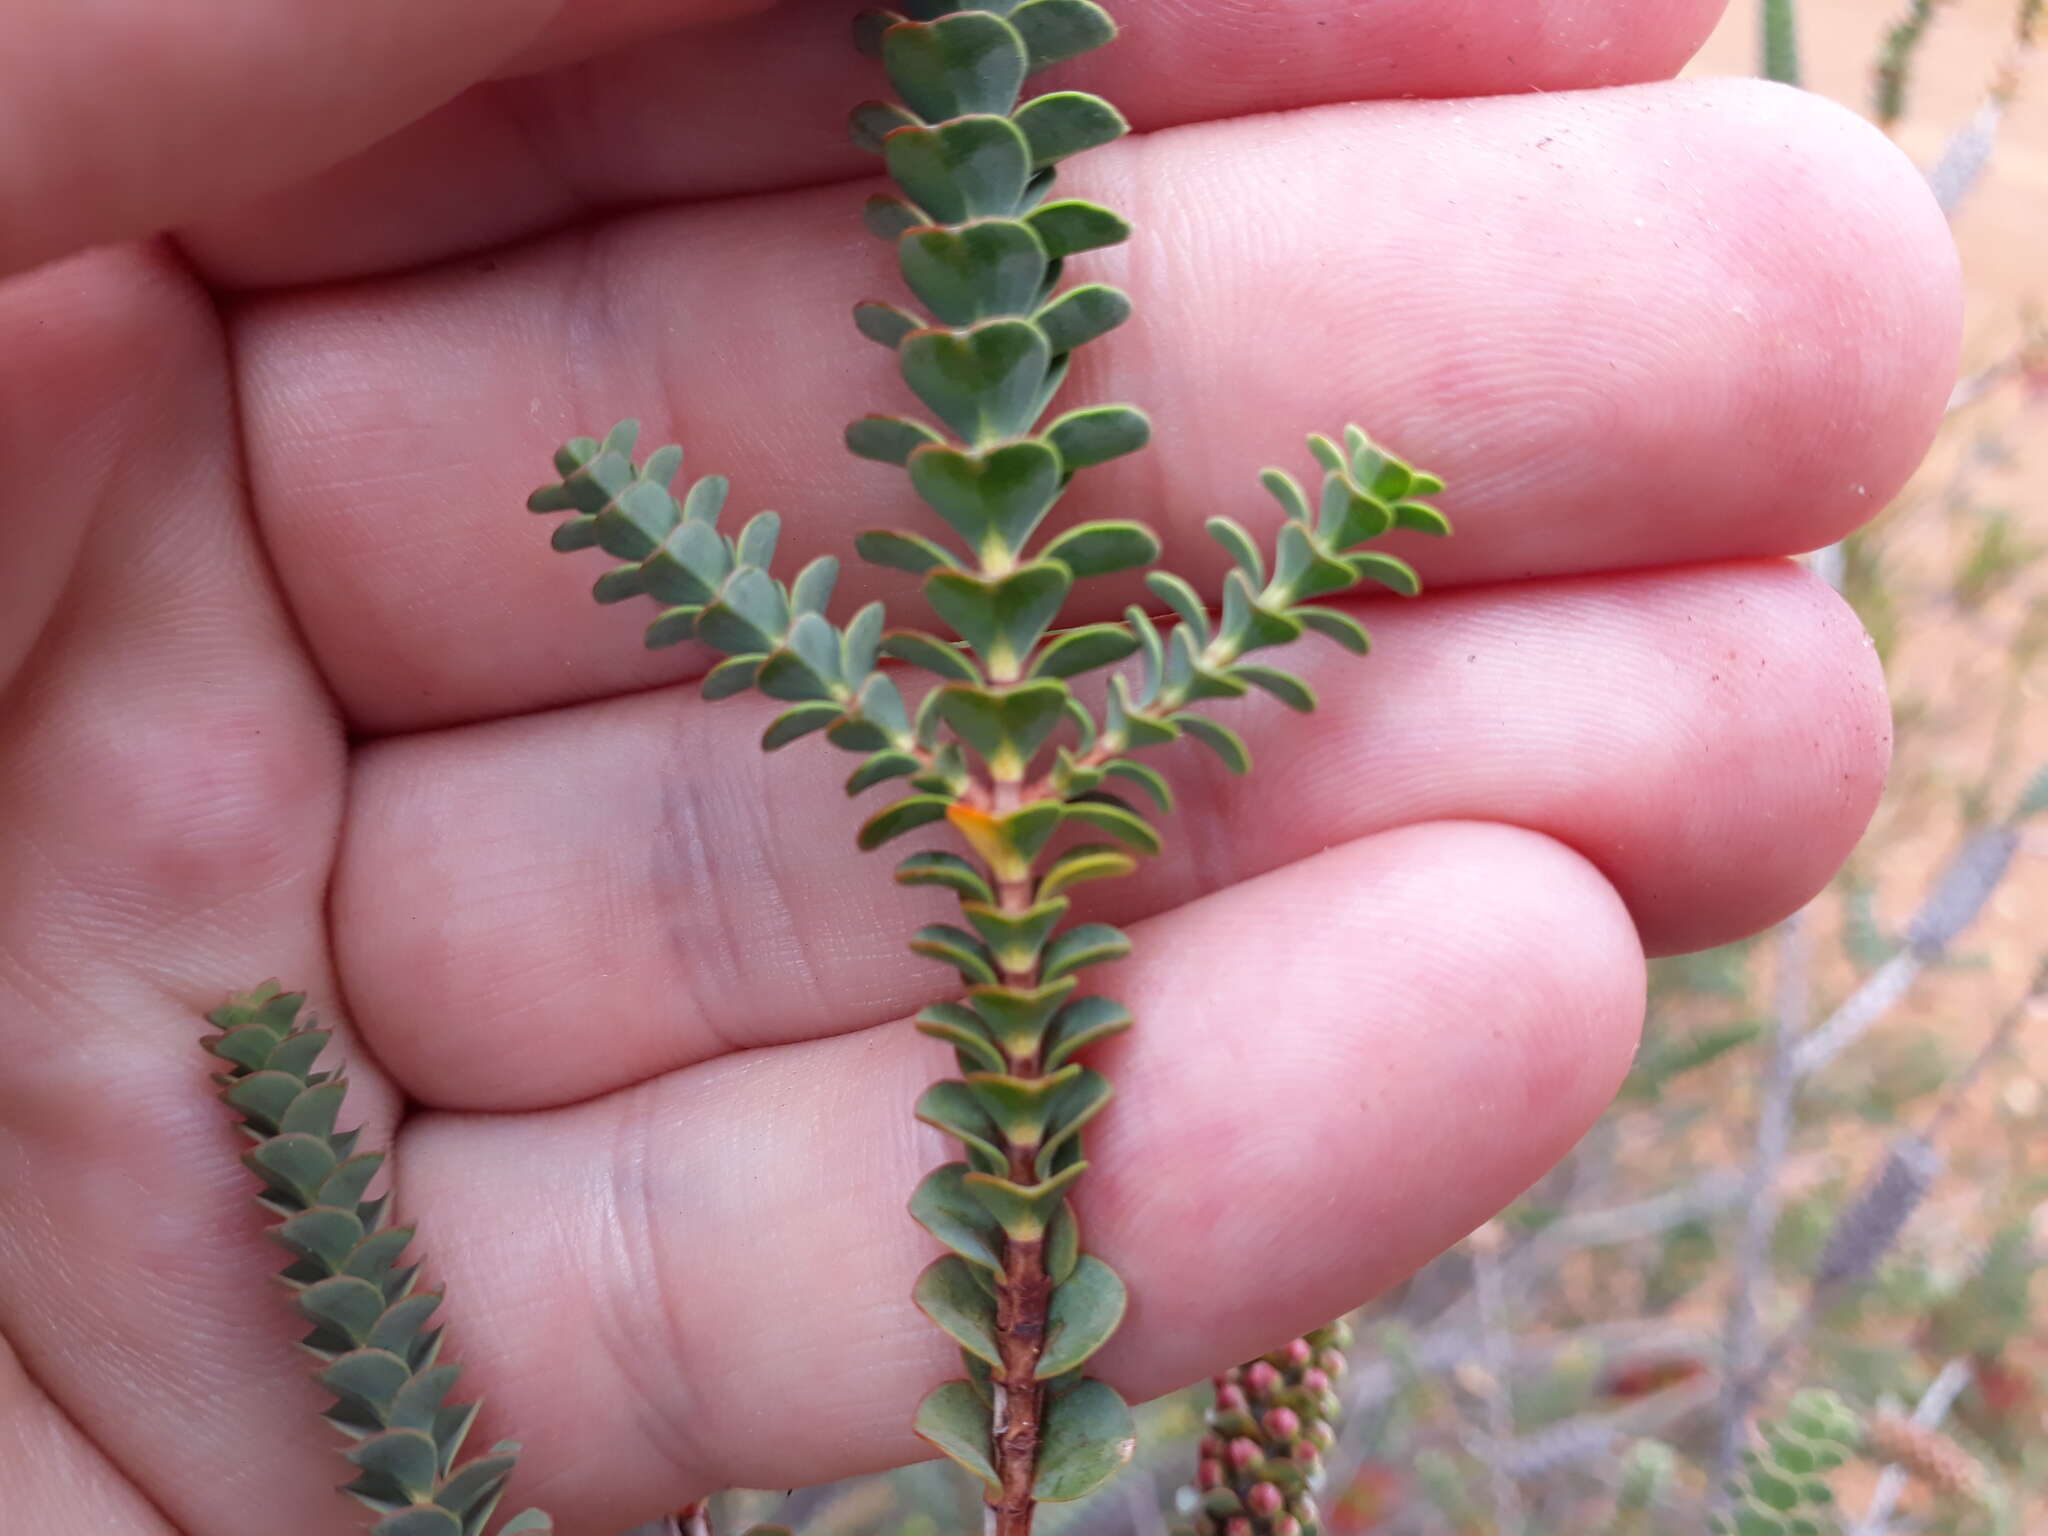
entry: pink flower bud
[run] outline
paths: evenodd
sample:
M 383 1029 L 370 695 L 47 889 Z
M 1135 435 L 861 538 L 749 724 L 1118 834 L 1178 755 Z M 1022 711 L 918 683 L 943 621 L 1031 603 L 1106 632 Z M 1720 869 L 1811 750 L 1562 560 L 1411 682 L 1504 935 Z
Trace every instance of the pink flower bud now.
M 1268 1435 L 1275 1440 L 1291 1441 L 1299 1435 L 1301 1427 L 1300 1417 L 1293 1410 L 1285 1407 L 1276 1407 L 1266 1413 L 1261 1422 Z
M 1243 1388 L 1235 1384 L 1228 1383 L 1217 1386 L 1214 1406 L 1220 1412 L 1244 1412 L 1248 1406 L 1246 1394 Z
M 1317 1356 L 1317 1362 L 1321 1369 L 1333 1380 L 1342 1377 L 1348 1367 L 1348 1359 L 1341 1351 L 1333 1348 L 1326 1348 Z
M 1335 1426 L 1327 1420 L 1318 1420 L 1309 1426 L 1308 1437 L 1315 1445 L 1324 1450 L 1332 1448 L 1336 1442 L 1337 1436 Z
M 1288 1369 L 1298 1369 L 1308 1364 L 1313 1354 L 1313 1349 L 1307 1339 L 1297 1338 L 1284 1347 L 1281 1354 Z
M 1198 1453 L 1203 1458 L 1220 1458 L 1224 1453 L 1224 1441 L 1218 1436 L 1212 1433 L 1203 1436 L 1200 1442 Z
M 1271 1536 L 1302 1536 L 1303 1527 L 1298 1519 L 1290 1514 L 1284 1514 L 1270 1524 Z
M 1227 1450 L 1228 1460 L 1233 1470 L 1241 1473 L 1255 1468 L 1264 1461 L 1263 1451 L 1256 1441 L 1245 1437 L 1239 1437 L 1230 1441 Z
M 1254 1536 L 1254 1529 L 1251 1520 L 1241 1515 L 1230 1518 L 1225 1525 L 1225 1536 Z
M 1247 1505 L 1254 1514 L 1265 1519 L 1280 1513 L 1284 1506 L 1284 1497 L 1280 1489 L 1272 1483 L 1260 1482 L 1253 1487 L 1247 1497 Z
M 1275 1390 L 1280 1381 L 1279 1371 L 1270 1363 L 1262 1359 L 1251 1364 L 1244 1372 L 1245 1386 L 1252 1395 L 1266 1396 Z
M 1206 1492 L 1222 1485 L 1225 1479 L 1225 1471 L 1222 1463 L 1214 1459 L 1205 1458 L 1199 1462 L 1197 1480 L 1199 1489 Z
M 1310 1368 L 1304 1374 L 1302 1384 L 1307 1391 L 1318 1393 L 1330 1390 L 1331 1378 L 1319 1368 Z

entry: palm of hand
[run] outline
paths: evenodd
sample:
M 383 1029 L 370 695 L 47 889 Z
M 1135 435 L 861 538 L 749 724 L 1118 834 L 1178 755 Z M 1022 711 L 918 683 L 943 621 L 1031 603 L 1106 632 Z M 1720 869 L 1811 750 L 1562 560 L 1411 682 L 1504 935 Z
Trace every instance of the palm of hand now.
M 706 26 L 553 75 L 482 87 L 404 127 L 519 46 L 464 23 L 394 56 L 364 14 L 203 41 L 183 8 L 136 23 L 162 32 L 164 89 L 94 106 L 105 134 L 48 132 L 21 156 L 68 193 L 5 253 L 14 264 L 180 219 L 179 244 L 80 254 L 0 286 L 0 438 L 10 470 L 0 588 L 0 833 L 7 847 L 0 897 L 0 1484 L 25 1531 L 346 1531 L 331 1438 L 320 1427 L 193 1036 L 223 991 L 272 972 L 344 1003 L 361 1102 L 400 1146 L 401 1203 L 451 1290 L 461 1353 L 538 1476 L 514 1497 L 601 1532 L 715 1485 L 786 1486 L 911 1457 L 907 1410 L 948 1363 L 907 1299 L 926 1244 L 900 1205 L 939 1143 L 908 1118 L 931 1048 L 890 1023 L 946 985 L 899 947 L 922 905 L 857 854 L 828 753 L 758 758 L 759 708 L 698 703 L 676 656 L 635 656 L 636 616 L 591 610 L 517 503 L 557 438 L 633 411 L 791 517 L 800 554 L 843 546 L 890 481 L 837 452 L 835 424 L 896 397 L 885 359 L 852 337 L 845 306 L 890 282 L 858 227 L 837 112 L 874 86 L 815 7 Z M 1698 38 L 1708 6 L 1612 3 L 1507 21 L 1481 3 L 1272 16 L 1129 14 L 1108 89 L 1152 137 L 1090 159 L 1086 185 L 1137 218 L 1139 241 L 1092 271 L 1131 289 L 1141 316 L 1071 394 L 1144 403 L 1163 427 L 1151 454 L 1091 477 L 1076 513 L 1139 511 L 1192 566 L 1202 519 L 1252 504 L 1250 474 L 1313 424 L 1353 416 L 1453 478 L 1462 536 L 1430 568 L 1442 596 L 1372 616 L 1382 654 L 1367 668 L 1302 652 L 1327 706 L 1313 725 L 1256 721 L 1257 778 L 1228 783 L 1183 760 L 1178 851 L 1106 900 L 1140 942 L 1116 986 L 1141 1019 L 1112 1066 L 1125 1097 L 1100 1131 L 1082 1214 L 1139 1301 L 1102 1370 L 1134 1397 L 1168 1388 L 1366 1298 L 1492 1211 L 1566 1148 L 1618 1079 L 1639 1013 L 1642 952 L 1712 943 L 1766 922 L 1808 895 L 1853 841 L 1883 773 L 1882 689 L 1851 616 L 1777 556 L 1839 536 L 1909 470 L 1938 407 L 1954 343 L 1952 258 L 1909 172 L 1863 129 L 1814 102 L 1729 83 L 1512 99 L 1505 93 L 1656 79 Z M 310 84 L 249 131 L 201 87 L 268 47 Z M 692 21 L 684 3 L 573 7 L 526 59 Z M 157 176 L 110 174 L 107 141 L 173 157 Z M 356 159 L 252 205 L 243 198 L 383 135 Z

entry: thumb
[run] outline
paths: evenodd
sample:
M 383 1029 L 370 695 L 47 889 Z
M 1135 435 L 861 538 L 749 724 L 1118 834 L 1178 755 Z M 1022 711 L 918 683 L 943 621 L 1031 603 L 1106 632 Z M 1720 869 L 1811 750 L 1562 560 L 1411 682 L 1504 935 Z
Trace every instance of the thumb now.
M 89 245 L 142 236 L 236 204 L 342 160 L 508 66 L 527 69 L 554 56 L 565 61 L 626 38 L 732 13 L 736 0 L 289 0 L 104 0 L 83 8 L 74 0 L 15 0 L 0 49 L 0 274 L 19 271 Z

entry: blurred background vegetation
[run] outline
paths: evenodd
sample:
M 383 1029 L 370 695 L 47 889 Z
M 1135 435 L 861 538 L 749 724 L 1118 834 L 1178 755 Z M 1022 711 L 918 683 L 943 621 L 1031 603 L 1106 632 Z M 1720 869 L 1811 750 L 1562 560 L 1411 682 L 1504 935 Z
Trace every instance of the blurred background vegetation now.
M 1718 1515 L 1742 1531 L 2048 1533 L 2048 1282 L 2048 1002 L 2041 993 L 2048 858 L 2048 711 L 2040 707 L 2048 611 L 2048 68 L 2033 59 L 2040 0 L 1757 0 L 1736 4 L 1694 72 L 1758 73 L 1769 14 L 1794 21 L 1802 83 L 1876 119 L 1924 169 L 1952 215 L 1970 284 L 1963 372 L 1941 440 L 1914 483 L 1871 527 L 1816 562 L 1856 606 L 1880 647 L 1892 685 L 1898 738 L 1891 788 L 1865 843 L 1831 891 L 1778 933 L 1657 967 L 1645 1042 L 1628 1089 L 1571 1158 L 1502 1218 L 1359 1315 L 1346 1425 L 1328 1461 L 1324 1519 L 1330 1536 L 1703 1531 Z M 971 1490 L 930 1465 L 823 1489 L 726 1496 L 725 1524 L 776 1519 L 815 1536 L 929 1536 L 980 1528 Z M 1183 1523 L 1206 1389 L 1146 1408 L 1140 1466 L 1092 1502 L 1041 1511 L 1046 1536 L 1163 1536 Z M 1779 31 L 1772 63 L 1792 68 L 1792 33 Z

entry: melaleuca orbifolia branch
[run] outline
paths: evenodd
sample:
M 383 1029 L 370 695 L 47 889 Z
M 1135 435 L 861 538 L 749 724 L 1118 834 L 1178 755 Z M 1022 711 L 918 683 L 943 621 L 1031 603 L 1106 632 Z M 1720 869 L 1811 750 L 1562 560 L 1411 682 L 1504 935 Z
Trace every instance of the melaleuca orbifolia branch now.
M 867 227 L 894 247 L 915 308 L 868 301 L 854 310 L 860 333 L 888 348 L 929 419 L 873 414 L 846 430 L 854 454 L 901 468 L 952 539 L 885 530 L 862 533 L 854 547 L 867 562 L 914 575 L 949 634 L 890 628 L 873 602 L 842 625 L 827 617 L 838 562 L 819 558 L 785 583 L 770 573 L 780 522 L 764 512 L 731 538 L 718 530 L 727 484 L 710 477 L 677 492 L 678 448 L 636 463 L 634 426 L 567 444 L 533 509 L 574 514 L 554 537 L 564 551 L 595 545 L 622 562 L 597 583 L 600 602 L 647 595 L 661 605 L 648 645 L 697 641 L 723 656 L 703 682 L 711 699 L 754 689 L 788 705 L 765 732 L 770 750 L 815 732 L 860 757 L 848 793 L 905 780 L 908 792 L 866 821 L 857 840 L 867 850 L 943 822 L 958 844 L 910 854 L 896 878 L 956 894 L 963 922 L 923 928 L 910 947 L 957 970 L 965 998 L 924 1009 L 916 1026 L 954 1048 L 960 1073 L 928 1090 L 915 1113 L 960 1140 L 964 1154 L 918 1187 L 912 1213 L 949 1250 L 916 1283 L 916 1302 L 961 1348 L 966 1374 L 932 1392 L 917 1413 L 917 1432 L 984 1482 L 993 1532 L 1024 1536 L 1037 1501 L 1077 1499 L 1104 1483 L 1132 1454 L 1132 1417 L 1117 1393 L 1085 1371 L 1126 1310 L 1123 1282 L 1084 1247 L 1069 1197 L 1087 1166 L 1080 1132 L 1112 1095 L 1082 1055 L 1132 1024 L 1123 1004 L 1082 990 L 1081 973 L 1130 950 L 1116 927 L 1068 921 L 1075 886 L 1126 872 L 1161 846 L 1144 801 L 1169 810 L 1166 781 L 1137 754 L 1192 736 L 1241 773 L 1250 759 L 1239 737 L 1200 706 L 1260 689 L 1305 712 L 1316 703 L 1306 682 L 1246 657 L 1316 631 L 1361 654 L 1369 640 L 1354 617 L 1316 602 L 1372 581 L 1412 594 L 1419 583 L 1407 564 L 1362 546 L 1398 528 L 1447 533 L 1446 520 L 1422 499 L 1442 488 L 1349 428 L 1342 442 L 1310 439 L 1324 474 L 1317 498 L 1277 469 L 1264 477 L 1283 514 L 1272 558 L 1234 521 L 1208 524 L 1234 563 L 1215 611 L 1180 577 L 1152 569 L 1146 583 L 1177 623 L 1131 607 L 1120 622 L 1058 623 L 1077 582 L 1152 566 L 1161 544 L 1141 522 L 1098 520 L 1043 537 L 1040 529 L 1076 473 L 1146 446 L 1147 418 L 1123 404 L 1050 413 L 1074 351 L 1124 322 L 1131 302 L 1111 286 L 1062 283 L 1067 259 L 1129 238 L 1126 221 L 1095 203 L 1053 195 L 1060 163 L 1127 132 L 1118 112 L 1099 97 L 1065 90 L 1022 98 L 1031 75 L 1112 40 L 1116 27 L 1092 0 L 1037 0 L 956 10 L 936 0 L 909 16 L 870 11 L 856 21 L 856 45 L 880 62 L 901 101 L 857 106 L 852 135 L 881 158 L 898 191 L 868 200 Z M 1135 657 L 1140 669 L 1110 676 L 1099 708 L 1082 702 L 1072 682 Z M 913 706 L 884 657 L 933 675 Z
M 265 1185 L 258 1201 L 280 1221 L 269 1234 L 294 1257 L 281 1274 L 299 1313 L 312 1327 L 301 1343 L 323 1363 L 318 1379 L 338 1399 L 324 1417 L 354 1442 L 346 1453 L 358 1474 L 343 1488 L 377 1513 L 371 1536 L 477 1536 L 488 1524 L 515 1464 L 518 1445 L 507 1441 L 462 1464 L 456 1462 L 480 1405 L 446 1402 L 460 1368 L 441 1359 L 442 1329 L 429 1324 L 443 1297 L 414 1289 L 420 1266 L 403 1262 L 414 1232 L 388 1224 L 385 1199 L 365 1197 L 385 1154 L 358 1151 L 359 1132 L 335 1130 L 347 1089 L 343 1075 L 312 1070 L 330 1035 L 299 1015 L 305 999 L 269 983 L 234 999 L 208 1017 L 217 1032 L 204 1043 L 228 1068 L 214 1078 L 252 1145 L 242 1160 Z M 539 1536 L 554 1529 L 546 1514 L 529 1510 L 503 1525 L 498 1536 Z

